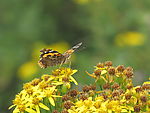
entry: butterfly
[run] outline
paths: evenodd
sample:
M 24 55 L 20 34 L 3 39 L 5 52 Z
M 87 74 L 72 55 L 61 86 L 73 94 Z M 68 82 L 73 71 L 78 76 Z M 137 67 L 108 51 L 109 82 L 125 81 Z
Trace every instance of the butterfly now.
M 41 52 L 40 59 L 38 62 L 38 63 L 41 68 L 45 68 L 49 67 L 63 64 L 68 62 L 73 52 L 77 49 L 82 45 L 82 42 L 74 46 L 73 47 L 62 54 L 57 51 L 50 49 L 45 49 L 45 48 L 39 51 Z

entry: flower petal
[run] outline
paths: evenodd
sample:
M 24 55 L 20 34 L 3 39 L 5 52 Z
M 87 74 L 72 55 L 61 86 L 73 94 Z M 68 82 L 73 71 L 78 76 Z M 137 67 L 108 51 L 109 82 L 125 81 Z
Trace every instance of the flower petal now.
M 44 109 L 46 110 L 50 110 L 47 106 L 41 103 L 39 103 L 39 106 Z
M 30 113 L 38 113 L 32 109 L 28 108 L 27 108 L 24 110 Z
M 35 106 L 36 110 L 36 113 L 40 113 L 40 109 L 38 105 Z
M 102 70 L 101 75 L 106 74 L 108 72 L 106 70 Z
M 12 105 L 7 109 L 10 109 L 14 107 L 15 106 L 17 105 Z
M 78 85 L 77 81 L 71 76 L 70 75 L 70 79 L 77 85 Z
M 51 97 L 48 98 L 50 103 L 54 106 L 55 106 L 55 103 L 53 98 Z
M 18 108 L 16 107 L 13 111 L 13 113 L 19 113 L 20 112 Z
M 57 97 L 61 97 L 63 96 L 56 95 L 52 95 L 50 96 Z

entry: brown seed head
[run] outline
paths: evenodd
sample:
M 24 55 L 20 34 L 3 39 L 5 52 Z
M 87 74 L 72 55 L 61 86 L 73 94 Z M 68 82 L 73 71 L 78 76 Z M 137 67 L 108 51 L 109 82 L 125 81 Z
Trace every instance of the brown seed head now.
M 36 78 L 37 79 L 35 79 L 31 81 L 31 85 L 36 86 L 38 85 L 41 80 Z
M 123 72 L 125 68 L 123 65 L 119 65 L 116 69 L 120 72 Z
M 96 90 L 96 85 L 90 85 L 90 89 L 92 90 Z
M 94 73 L 96 76 L 100 76 L 101 72 L 101 70 L 99 69 L 95 71 L 94 72 Z
M 108 73 L 111 75 L 115 75 L 115 68 L 114 67 L 110 67 L 108 70 Z
M 150 84 L 144 84 L 143 86 L 142 84 L 142 89 L 146 90 L 150 90 Z
M 106 100 L 108 97 L 106 94 L 102 94 L 103 98 Z
M 135 89 L 137 93 L 141 92 L 142 90 L 142 88 L 140 87 Z
M 129 84 L 125 87 L 128 89 L 134 88 L 133 87 L 133 85 Z
M 76 97 L 78 95 L 78 91 L 74 89 L 75 90 L 73 90 L 67 93 L 72 97 Z
M 125 96 L 126 100 L 129 100 L 130 99 L 132 95 L 130 94 L 126 94 Z
M 88 86 L 85 86 L 82 88 L 83 92 L 90 92 L 88 91 L 92 88 Z
M 103 85 L 103 89 L 110 89 L 111 88 L 110 84 L 107 83 Z
M 96 66 L 99 68 L 104 68 L 104 64 L 102 63 L 98 63 Z
M 80 99 L 83 100 L 83 101 L 88 99 L 89 98 L 85 95 L 80 95 Z
M 117 89 L 120 88 L 119 84 L 118 83 L 114 83 L 112 86 L 113 89 Z
M 55 110 L 51 113 L 61 113 L 59 112 L 56 110 Z
M 120 89 L 118 90 L 120 95 L 124 93 L 124 90 L 122 89 Z
M 112 94 L 113 97 L 119 96 L 121 94 L 117 91 L 113 91 Z
M 133 71 L 126 71 L 125 74 L 127 78 L 132 78 L 133 76 Z
M 141 108 L 140 109 L 140 105 L 135 105 L 134 108 L 134 112 L 140 112 Z
M 133 68 L 132 67 L 128 67 L 124 70 L 129 71 L 133 71 Z
M 109 66 L 107 67 L 112 66 L 113 62 L 112 64 L 112 61 L 106 61 L 105 64 L 105 66 Z
M 69 101 L 65 101 L 67 102 L 64 102 L 64 108 L 68 109 L 72 108 L 70 107 L 73 106 L 73 103 Z
M 142 102 L 147 102 L 147 97 L 145 96 L 141 96 L 140 99 Z
M 63 109 L 61 113 L 70 113 L 65 109 Z
M 72 98 L 68 95 L 64 95 L 63 97 L 62 95 L 62 101 L 67 101 L 71 99 Z

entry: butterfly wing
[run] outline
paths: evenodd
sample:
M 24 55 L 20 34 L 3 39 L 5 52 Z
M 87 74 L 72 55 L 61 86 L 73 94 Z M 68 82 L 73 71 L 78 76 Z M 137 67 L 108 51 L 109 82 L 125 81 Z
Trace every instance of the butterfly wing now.
M 66 51 L 63 55 L 67 57 L 68 57 L 77 49 L 82 45 L 82 42 L 74 46 L 70 49 Z
M 39 52 L 43 52 L 42 53 L 40 56 L 40 61 L 39 59 L 38 63 L 41 68 L 47 68 L 48 67 L 57 65 L 67 63 L 67 62 L 69 59 L 72 53 L 82 45 L 82 42 L 74 46 L 70 49 L 68 50 L 63 54 L 62 54 L 57 51 L 55 51 L 51 49 L 43 49 Z
M 42 51 L 42 54 L 40 56 L 40 61 L 39 59 L 38 63 L 41 68 L 46 68 L 51 66 L 55 66 L 56 65 L 61 64 L 61 63 L 64 58 L 64 56 L 60 53 L 57 51 L 50 50 L 48 51 Z

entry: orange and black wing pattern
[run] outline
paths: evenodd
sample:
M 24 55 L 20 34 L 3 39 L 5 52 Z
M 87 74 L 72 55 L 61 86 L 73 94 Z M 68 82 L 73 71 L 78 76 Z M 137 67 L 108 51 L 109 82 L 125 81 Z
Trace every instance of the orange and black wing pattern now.
M 43 49 L 39 52 L 42 52 L 40 56 L 40 61 L 39 59 L 38 63 L 41 68 L 45 68 L 58 65 L 60 64 L 64 64 L 65 63 L 69 60 L 72 53 L 83 44 L 81 43 L 78 44 L 74 46 L 70 49 L 68 50 L 63 54 L 62 54 L 57 51 L 55 51 L 51 49 Z
M 52 66 L 54 66 L 60 64 L 64 56 L 60 53 L 57 51 L 55 51 L 51 49 L 43 49 L 39 52 L 43 52 L 42 53 L 40 56 L 40 61 L 39 59 L 38 63 L 41 68 L 46 68 Z

